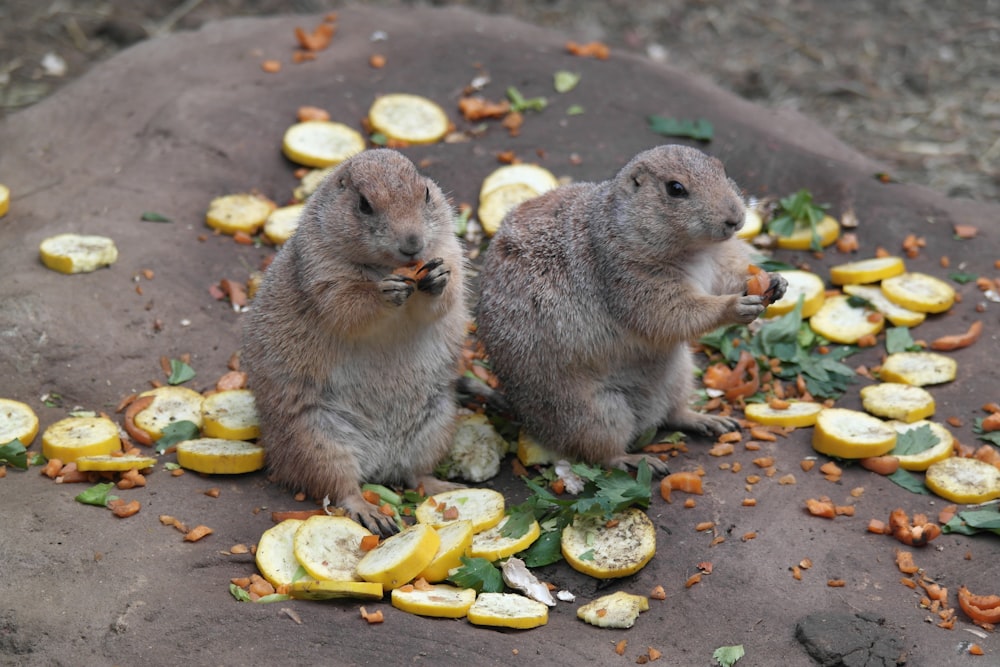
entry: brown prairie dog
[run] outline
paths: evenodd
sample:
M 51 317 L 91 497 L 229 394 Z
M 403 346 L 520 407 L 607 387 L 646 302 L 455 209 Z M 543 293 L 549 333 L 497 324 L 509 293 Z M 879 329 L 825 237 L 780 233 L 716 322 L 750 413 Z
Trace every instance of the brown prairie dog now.
M 394 522 L 362 498 L 360 485 L 365 482 L 419 486 L 430 494 L 456 485 L 436 480 L 430 473 L 451 445 L 456 413 L 453 385 L 468 319 L 463 252 L 454 234 L 453 212 L 437 184 L 419 174 L 411 161 L 395 150 L 368 150 L 341 164 L 309 199 L 296 232 L 277 254 L 245 318 L 242 360 L 256 399 L 271 478 L 317 499 L 326 497 L 374 532 L 394 532 Z M 415 278 L 399 267 L 416 262 L 424 264 Z
M 712 437 L 739 427 L 734 420 L 699 413 L 688 407 L 694 385 L 690 341 L 720 325 L 751 322 L 765 310 L 760 296 L 744 296 L 750 261 L 748 247 L 734 235 L 744 222 L 745 203 L 719 160 L 690 147 L 669 144 L 640 153 L 610 181 L 563 186 L 522 204 L 507 215 L 488 249 L 482 271 L 478 331 L 504 392 L 527 432 L 551 450 L 569 458 L 611 466 L 634 466 L 644 457 L 658 473 L 667 469 L 657 458 L 628 453 L 636 438 L 653 427 L 669 427 Z M 771 273 L 776 299 L 784 292 L 784 279 Z

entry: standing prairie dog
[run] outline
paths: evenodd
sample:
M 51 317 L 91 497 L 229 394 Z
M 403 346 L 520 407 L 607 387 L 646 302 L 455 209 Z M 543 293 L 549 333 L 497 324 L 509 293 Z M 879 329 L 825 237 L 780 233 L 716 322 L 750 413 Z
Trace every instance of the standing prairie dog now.
M 667 472 L 660 459 L 628 452 L 637 437 L 655 427 L 670 427 L 711 437 L 739 427 L 733 419 L 697 413 L 688 406 L 693 390 L 693 363 L 690 342 L 720 325 L 751 322 L 765 310 L 760 296 L 744 296 L 750 261 L 747 246 L 734 236 L 744 222 L 745 203 L 719 160 L 690 147 L 670 144 L 639 153 L 611 180 L 600 183 L 581 183 L 557 188 L 523 204 L 508 214 L 488 249 L 482 271 L 478 331 L 504 393 L 528 433 L 552 451 L 570 458 L 607 466 L 635 466 L 644 457 L 656 472 Z M 784 293 L 785 281 L 771 273 L 775 300 Z
M 424 488 L 429 494 L 457 486 L 434 478 L 431 471 L 451 445 L 457 408 L 453 388 L 468 320 L 462 251 L 453 231 L 453 212 L 437 184 L 420 175 L 411 161 L 395 150 L 377 149 L 364 152 L 339 165 L 308 200 L 296 232 L 277 254 L 246 316 L 241 359 L 255 395 L 271 478 L 319 499 L 325 496 L 371 530 L 385 534 L 396 530 L 392 520 L 362 498 L 360 485 L 368 481 Z M 403 266 L 423 263 L 415 275 Z

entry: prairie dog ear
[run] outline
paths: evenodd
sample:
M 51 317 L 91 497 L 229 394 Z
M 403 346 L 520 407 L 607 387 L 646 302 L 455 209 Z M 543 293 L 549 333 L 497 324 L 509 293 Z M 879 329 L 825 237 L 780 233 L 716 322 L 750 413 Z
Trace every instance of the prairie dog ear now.
M 631 190 L 635 191 L 639 189 L 647 182 L 651 175 L 645 165 L 641 164 L 637 164 L 629 171 L 627 182 Z

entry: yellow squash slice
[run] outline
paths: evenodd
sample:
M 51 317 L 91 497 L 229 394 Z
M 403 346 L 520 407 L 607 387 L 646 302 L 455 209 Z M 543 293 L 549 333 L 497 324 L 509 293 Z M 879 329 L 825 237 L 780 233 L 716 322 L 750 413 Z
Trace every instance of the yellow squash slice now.
M 815 450 L 832 457 L 847 459 L 856 459 L 880 456 L 892 450 L 895 445 L 897 434 L 893 428 L 881 420 L 861 411 L 839 408 L 826 408 L 818 415 L 813 434 L 812 445 Z
M 55 422 L 45 429 L 42 436 L 42 454 L 48 459 L 58 459 L 66 464 L 84 456 L 105 455 L 121 450 L 121 442 L 117 425 L 106 417 L 70 417 Z
M 755 208 L 747 207 L 745 214 L 744 224 L 737 233 L 737 237 L 746 240 L 751 240 L 763 232 L 763 219 L 761 213 Z
M 977 459 L 957 457 L 953 456 L 932 464 L 926 470 L 925 483 L 930 490 L 939 496 L 954 503 L 967 504 L 983 503 L 1000 497 L 1000 469 Z
M 246 193 L 240 193 L 221 196 L 212 200 L 206 213 L 206 224 L 213 229 L 217 230 L 224 234 L 233 235 L 240 231 L 251 235 L 256 233 L 264 224 L 268 217 L 275 210 L 276 205 L 270 200 L 258 195 Z
M 897 420 L 909 423 L 924 419 L 932 415 L 935 410 L 935 402 L 933 396 L 927 391 L 919 387 L 904 383 L 888 382 L 865 386 L 860 391 L 860 395 L 864 409 L 873 415 L 884 418 Z
M 957 372 L 957 364 L 954 359 L 934 352 L 914 351 L 916 352 L 900 352 L 889 355 L 880 367 L 878 373 L 881 380 L 889 382 L 896 382 L 919 386 L 925 386 L 949 382 L 955 379 Z
M 141 470 L 155 466 L 156 459 L 152 457 L 139 455 L 124 455 L 120 456 L 106 455 L 90 455 L 76 458 L 77 470 L 84 471 L 123 472 L 133 469 Z
M 385 589 L 395 589 L 411 581 L 432 562 L 440 545 L 440 537 L 431 525 L 424 523 L 417 523 L 386 539 L 364 556 L 357 565 L 357 573 L 363 580 L 381 583 Z
M 807 427 L 815 424 L 818 414 L 823 408 L 822 404 L 808 401 L 790 401 L 787 408 L 779 409 L 772 407 L 766 403 L 750 403 L 745 406 L 745 415 L 748 419 L 763 425 L 771 425 L 789 428 Z
M 257 444 L 245 441 L 215 438 L 199 438 L 178 443 L 176 448 L 177 462 L 181 467 L 205 474 L 244 474 L 262 469 L 265 464 L 265 449 Z
M 66 274 L 73 274 L 91 272 L 103 267 L 112 265 L 118 259 L 118 250 L 113 240 L 102 236 L 65 233 L 43 239 L 39 247 L 41 260 L 46 267 L 55 271 Z
M 293 194 L 294 201 L 299 202 L 305 202 L 312 193 L 316 191 L 328 175 L 334 171 L 335 167 L 326 167 L 328 168 L 313 169 L 307 172 L 300 180 L 299 186 L 294 189 Z
M 540 194 L 531 186 L 524 183 L 516 182 L 501 186 L 491 191 L 484 197 L 480 199 L 478 211 L 478 219 L 485 233 L 489 236 L 493 236 L 499 228 L 502 221 L 508 212 L 523 202 L 534 198 Z
M 814 332 L 835 343 L 853 344 L 859 341 L 862 337 L 879 333 L 884 325 L 884 318 L 870 318 L 871 312 L 866 309 L 850 305 L 848 297 L 843 295 L 837 295 L 826 299 L 820 309 L 810 318 L 809 323 Z
M 26 447 L 30 446 L 37 434 L 39 427 L 38 417 L 31 407 L 24 403 L 9 399 L 0 399 L 0 447 L 16 439 Z
M 438 104 L 423 96 L 401 93 L 383 95 L 376 99 L 369 110 L 368 120 L 373 130 L 380 132 L 390 139 L 411 144 L 426 144 L 438 141 L 445 136 L 451 124 L 445 112 Z
M 527 467 L 552 463 L 556 461 L 558 457 L 540 444 L 523 429 L 519 430 L 516 454 L 518 459 L 523 465 Z
M 438 528 L 456 520 L 471 520 L 474 534 L 491 528 L 500 522 L 505 514 L 505 501 L 503 495 L 494 490 L 482 488 L 466 488 L 442 492 L 428 498 L 415 509 L 416 521 Z M 453 513 L 455 518 L 450 518 Z
M 649 602 L 647 597 L 628 593 L 623 591 L 618 592 L 598 598 L 578 608 L 577 613 L 578 618 L 592 625 L 599 627 L 626 629 L 633 626 L 640 613 L 649 610 Z
M 519 629 L 528 629 L 545 625 L 548 619 L 548 607 L 544 604 L 518 594 L 506 593 L 484 593 L 479 594 L 474 604 L 468 609 L 467 618 L 469 622 L 478 625 Z
M 382 585 L 374 582 L 358 581 L 311 580 L 299 580 L 289 585 L 289 594 L 296 599 L 323 600 L 350 598 L 369 600 L 381 600 L 384 594 Z
M 812 231 L 808 226 L 796 226 L 795 232 L 787 236 L 776 236 L 776 243 L 779 248 L 794 250 L 807 250 L 811 248 L 813 236 Z M 819 237 L 820 247 L 826 247 L 835 242 L 840 234 L 840 223 L 831 216 L 825 216 L 817 225 L 816 231 Z
M 8 187 L 0 183 L 0 217 L 6 215 L 9 209 L 10 195 L 10 191 Z
M 297 229 L 304 204 L 294 204 L 278 208 L 271 212 L 264 224 L 263 229 L 265 235 L 275 246 L 280 246 L 287 242 Z
M 849 284 L 843 286 L 842 291 L 849 295 L 862 298 L 869 302 L 873 308 L 884 315 L 894 326 L 914 327 L 926 320 L 926 313 L 909 310 L 889 300 L 879 286 L 871 285 Z
M 949 284 L 935 277 L 923 273 L 909 272 L 881 281 L 881 288 L 886 297 L 891 301 L 907 309 L 920 312 L 933 313 L 938 313 L 946 311 L 955 303 L 955 291 Z
M 786 292 L 782 298 L 768 305 L 764 313 L 764 317 L 773 317 L 783 315 L 793 310 L 801 297 L 803 301 L 802 318 L 809 318 L 819 310 L 825 301 L 825 286 L 822 279 L 817 275 L 808 271 L 792 270 L 776 272 L 787 280 Z
M 432 583 L 442 582 L 448 578 L 450 570 L 461 566 L 461 558 L 468 555 L 472 545 L 473 535 L 473 526 L 470 520 L 461 520 L 452 522 L 436 528 L 440 541 L 438 550 L 430 564 L 416 576 Z
M 297 519 L 286 519 L 264 531 L 259 540 L 255 555 L 256 564 L 261 575 L 275 587 L 292 584 L 297 581 L 308 582 L 316 581 L 306 571 L 295 557 L 293 545 L 295 532 L 305 521 Z
M 846 263 L 835 266 L 830 269 L 831 282 L 835 285 L 860 284 L 865 284 L 878 282 L 884 279 L 905 273 L 905 265 L 903 259 L 897 256 L 888 256 L 865 259 Z
M 527 549 L 540 535 L 540 527 L 537 521 L 533 521 L 526 532 L 521 537 L 504 537 L 500 532 L 510 518 L 505 517 L 496 526 L 478 533 L 473 536 L 470 552 L 471 556 L 484 558 L 492 562 L 503 559 Z
M 282 148 L 284 155 L 291 161 L 308 167 L 321 168 L 335 166 L 352 156 L 365 150 L 366 146 L 365 140 L 359 132 L 341 123 L 317 120 L 295 123 L 287 129 L 283 137 Z
M 358 564 L 365 553 L 361 548 L 362 538 L 373 535 L 367 529 L 347 517 L 320 515 L 308 518 L 297 528 L 293 537 L 293 553 L 296 559 L 311 576 L 317 579 L 339 581 L 357 581 L 361 579 L 356 570 Z
M 558 180 L 552 172 L 545 168 L 538 165 L 527 163 L 520 163 L 499 167 L 489 174 L 482 182 L 479 195 L 481 201 L 491 193 L 501 187 L 513 184 L 521 184 L 526 185 L 539 194 L 559 186 Z
M 925 426 L 929 427 L 937 443 L 921 452 L 913 454 L 899 454 L 896 447 L 887 454 L 896 457 L 901 468 L 913 471 L 922 471 L 927 469 L 931 464 L 954 455 L 954 436 L 941 424 L 924 420 L 908 423 L 896 420 L 892 420 L 887 423 L 900 434 Z
M 185 387 L 167 385 L 144 392 L 139 396 L 154 396 L 154 400 L 149 406 L 135 414 L 133 419 L 135 426 L 144 431 L 155 441 L 163 437 L 163 430 L 172 423 L 179 421 L 190 421 L 200 429 L 202 425 L 202 407 L 204 398 L 200 393 Z
M 656 553 L 656 534 L 654 526 L 646 514 L 637 508 L 630 508 L 613 515 L 610 522 L 598 517 L 577 515 L 573 522 L 564 528 L 561 538 L 561 551 L 567 562 L 578 571 L 599 579 L 619 578 L 633 574 L 643 568 Z
M 447 618 L 460 618 L 465 617 L 469 609 L 474 603 L 476 599 L 476 590 L 471 588 L 461 588 L 446 584 L 436 584 L 424 589 L 409 587 L 402 589 L 397 588 L 391 591 L 391 602 L 394 607 L 406 612 L 423 616 Z
M 205 437 L 239 440 L 250 440 L 259 437 L 259 419 L 252 391 L 245 389 L 236 389 L 217 392 L 204 398 L 202 405 L 202 432 Z

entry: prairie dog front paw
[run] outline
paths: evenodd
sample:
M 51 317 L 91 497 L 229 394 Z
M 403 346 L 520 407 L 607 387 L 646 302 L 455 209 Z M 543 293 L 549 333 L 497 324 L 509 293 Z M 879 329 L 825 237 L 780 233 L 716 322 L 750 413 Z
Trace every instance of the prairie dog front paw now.
M 765 308 L 762 296 L 758 295 L 742 295 L 734 298 L 734 302 L 732 310 L 732 321 L 744 324 L 750 323 L 763 313 Z
M 380 281 L 378 285 L 382 298 L 387 302 L 396 306 L 401 306 L 408 299 L 415 289 L 414 279 L 394 273 L 387 276 Z
M 424 263 L 417 275 L 417 289 L 433 296 L 437 296 L 441 294 L 448 283 L 451 271 L 444 263 L 443 258 L 435 258 Z

